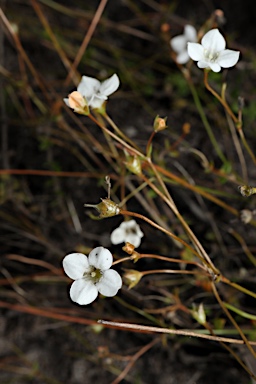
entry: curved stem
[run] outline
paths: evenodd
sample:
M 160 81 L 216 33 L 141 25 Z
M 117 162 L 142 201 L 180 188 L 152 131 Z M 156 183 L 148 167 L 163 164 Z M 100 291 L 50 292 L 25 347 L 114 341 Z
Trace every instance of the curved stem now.
M 206 263 L 204 259 L 199 255 L 197 251 L 196 251 L 187 243 L 183 240 L 178 237 L 171 232 L 157 224 L 148 218 L 141 214 L 134 212 L 124 210 L 120 209 L 119 215 L 120 214 L 128 216 L 136 217 L 145 221 L 154 227 L 166 234 L 170 237 L 182 244 L 187 248 L 195 255 L 204 263 Z M 206 266 L 209 268 L 209 265 Z
M 190 77 L 191 76 L 185 75 L 185 77 L 188 82 L 189 87 L 191 92 L 196 106 L 207 133 L 212 144 L 217 154 L 221 160 L 224 164 L 228 162 L 220 147 L 215 137 L 210 125 L 206 116 L 200 100 L 198 94 Z
M 234 114 L 225 100 L 209 85 L 208 80 L 208 76 L 209 72 L 206 68 L 204 71 L 204 82 L 205 86 L 209 92 L 211 92 L 214 96 L 222 105 L 226 111 L 230 116 L 236 125 L 238 129 L 242 127 L 242 123 Z

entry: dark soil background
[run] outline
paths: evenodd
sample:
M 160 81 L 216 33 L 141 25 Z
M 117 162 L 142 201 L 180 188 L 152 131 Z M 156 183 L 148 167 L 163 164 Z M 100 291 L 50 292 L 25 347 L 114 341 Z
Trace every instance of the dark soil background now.
M 83 207 L 84 203 L 96 204 L 107 194 L 103 176 L 113 171 L 95 147 L 85 146 L 83 161 L 79 155 L 81 150 L 69 131 L 59 130 L 61 115 L 73 128 L 76 124 L 66 110 L 62 110 L 62 99 L 75 88 L 71 83 L 65 85 L 67 71 L 45 31 L 32 4 L 38 2 L 62 47 L 73 61 L 97 8 L 98 1 L 55 1 L 1 0 L 3 10 L 8 19 L 18 27 L 22 46 L 47 87 L 50 101 L 46 113 L 41 113 L 39 101 L 46 103 L 42 91 L 29 71 L 23 69 L 13 40 L 1 24 L 0 80 L 1 128 L 1 169 L 30 169 L 75 172 L 86 172 L 90 167 L 103 175 L 102 179 L 81 177 L 55 177 L 35 175 L 3 175 L 1 179 L 0 212 L 0 301 L 0 384 L 48 384 L 112 383 L 127 364 L 128 358 L 155 339 L 155 344 L 137 359 L 122 383 L 145 384 L 252 384 L 247 374 L 229 353 L 217 343 L 181 337 L 161 337 L 149 334 L 126 332 L 108 328 L 102 329 L 24 312 L 22 306 L 30 306 L 91 320 L 108 319 L 155 325 L 128 306 L 154 308 L 153 299 L 146 298 L 146 293 L 152 282 L 148 277 L 139 287 L 129 291 L 124 287 L 117 298 L 97 300 L 88 307 L 80 307 L 69 301 L 67 280 L 44 274 L 42 266 L 24 263 L 10 257 L 17 255 L 46 262 L 59 269 L 64 255 L 79 249 L 87 254 L 92 247 L 103 245 L 119 256 L 123 254 L 120 246 L 111 246 L 109 234 L 121 221 L 120 216 L 103 221 L 92 221 Z M 217 166 L 221 165 L 211 146 L 187 88 L 170 54 L 169 38 L 183 31 L 183 26 L 188 23 L 199 28 L 217 8 L 223 9 L 225 20 L 221 27 L 232 43 L 232 49 L 241 50 L 241 58 L 235 70 L 217 75 L 228 81 L 230 99 L 236 100 L 239 95 L 245 98 L 245 132 L 252 149 L 256 148 L 255 112 L 256 56 L 256 3 L 252 1 L 199 1 L 109 0 L 107 6 L 78 68 L 80 73 L 103 79 L 116 72 L 121 78 L 121 89 L 112 96 L 107 108 L 110 115 L 126 134 L 145 149 L 155 115 L 167 116 L 170 130 L 155 139 L 155 147 L 158 152 L 169 134 L 173 142 L 180 136 L 182 124 L 189 121 L 194 131 L 188 140 L 192 147 L 202 149 Z M 245 238 L 252 252 L 256 250 L 255 227 L 241 225 L 240 221 L 210 202 L 205 203 L 214 216 L 218 227 L 223 232 L 226 253 L 224 258 L 214 240 L 209 239 L 210 225 L 194 207 L 194 193 L 177 186 L 170 190 L 176 203 L 209 253 L 230 277 L 237 276 L 246 268 L 247 287 L 255 291 L 255 270 L 244 261 L 245 256 L 236 241 L 227 234 L 229 225 Z M 204 89 L 201 72 L 195 68 L 194 74 L 204 105 L 209 105 L 208 116 L 213 125 L 221 124 L 216 133 L 220 145 L 228 150 L 232 159 L 236 161 L 226 132 L 224 112 Z M 171 240 L 153 230 L 144 223 L 140 223 L 145 236 L 141 248 L 142 252 L 179 255 Z M 198 184 L 213 189 L 219 185 L 212 176 L 205 173 L 199 163 L 181 151 L 178 160 Z M 222 189 L 232 197 L 228 202 L 237 209 L 255 209 L 255 198 L 245 199 L 240 196 L 235 186 L 227 184 Z M 165 325 L 191 329 L 195 324 L 179 310 L 174 318 L 164 318 Z M 90 120 L 76 115 L 100 142 L 105 142 L 101 132 Z M 192 287 L 183 294 L 187 305 L 200 299 L 201 289 Z M 256 171 L 248 157 L 249 184 L 255 185 Z M 74 224 L 69 209 L 72 205 L 77 213 L 81 229 Z M 249 312 L 255 313 L 255 302 L 247 298 L 244 303 Z M 252 365 L 243 348 L 236 350 L 247 363 Z M 132 209 L 146 214 L 139 203 L 134 199 Z M 170 169 L 178 173 L 174 160 L 170 158 Z M 215 303 L 210 302 L 217 315 L 222 312 Z M 155 269 L 154 262 L 148 262 L 144 267 Z M 165 34 L 161 29 L 163 24 L 170 26 Z M 211 114 L 214 107 L 219 111 L 217 115 Z M 234 163 L 237 173 L 240 165 Z

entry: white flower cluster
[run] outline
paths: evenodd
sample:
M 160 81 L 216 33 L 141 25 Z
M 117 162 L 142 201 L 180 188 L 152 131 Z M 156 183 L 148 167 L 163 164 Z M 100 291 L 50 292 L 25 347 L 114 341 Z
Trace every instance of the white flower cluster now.
M 71 284 L 70 292 L 70 296 L 73 301 L 81 305 L 86 305 L 92 303 L 97 297 L 99 292 L 105 296 L 110 297 L 115 296 L 122 285 L 122 280 L 120 275 L 114 270 L 110 268 L 113 261 L 113 257 L 109 250 L 102 247 L 97 247 L 90 252 L 88 256 L 80 253 L 73 253 L 66 256 L 63 260 L 63 267 L 66 274 L 75 281 Z M 226 49 L 226 42 L 218 29 L 212 29 L 203 36 L 201 43 L 197 43 L 197 34 L 195 28 L 190 25 L 186 25 L 184 29 L 184 34 L 173 38 L 170 42 L 171 47 L 177 54 L 176 59 L 177 63 L 184 64 L 191 59 L 197 62 L 198 67 L 209 69 L 215 72 L 219 72 L 223 68 L 228 68 L 234 66 L 238 61 L 240 52 Z M 116 91 L 120 83 L 118 76 L 115 74 L 108 79 L 102 82 L 92 77 L 84 76 L 78 86 L 76 91 L 72 92 L 69 97 L 64 99 L 65 103 L 76 112 L 82 114 L 89 114 L 89 108 L 105 111 L 105 103 L 109 96 Z M 111 240 L 112 244 L 118 244 L 124 242 L 131 243 L 136 249 L 140 245 L 141 239 L 144 235 L 139 226 L 135 220 L 123 221 L 120 226 L 113 231 L 111 235 Z

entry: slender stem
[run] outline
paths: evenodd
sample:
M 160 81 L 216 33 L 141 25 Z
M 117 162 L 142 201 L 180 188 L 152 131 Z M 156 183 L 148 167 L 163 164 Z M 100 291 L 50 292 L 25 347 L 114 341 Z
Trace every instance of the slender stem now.
M 223 302 L 224 306 L 230 310 L 236 313 L 242 317 L 255 321 L 256 321 L 256 315 L 251 314 L 241 310 L 242 309 L 237 308 L 230 304 L 225 302 Z
M 192 242 L 197 250 L 196 254 L 199 255 L 199 253 L 201 254 L 200 259 L 203 263 L 209 267 L 210 267 L 210 269 L 215 275 L 219 275 L 219 272 L 211 261 L 209 257 L 196 237 L 186 222 L 180 214 L 178 210 L 171 197 L 169 198 L 164 195 L 155 185 L 142 174 L 141 176 L 144 180 L 148 182 L 148 184 L 166 203 L 173 211 L 176 215 L 177 217 L 180 221 Z M 169 196 L 170 196 L 168 191 L 165 185 L 165 190 L 167 190 L 168 197 Z
M 220 279 L 220 281 L 230 286 L 231 286 L 236 289 L 256 299 L 256 293 L 249 290 L 236 283 L 230 281 L 230 280 L 223 276 L 221 276 Z
M 245 148 L 252 159 L 255 164 L 256 162 L 256 158 L 253 153 L 244 135 L 242 128 L 242 122 L 241 118 L 236 117 L 232 111 L 224 98 L 222 97 L 209 85 L 208 80 L 208 75 L 209 71 L 205 68 L 204 75 L 204 82 L 205 86 L 214 96 L 222 105 L 226 111 L 230 116 L 236 125 L 237 128 L 240 136 L 240 138 Z
M 244 333 L 230 313 L 224 304 L 221 299 L 214 283 L 213 281 L 212 283 L 212 289 L 215 296 L 219 304 L 223 310 L 226 315 L 229 319 L 233 325 L 237 330 L 248 349 L 254 357 L 256 360 L 256 351 L 253 349 Z
M 256 267 L 256 257 L 252 254 L 247 245 L 243 237 L 237 232 L 233 229 L 231 229 L 230 228 L 229 233 L 231 233 L 240 244 L 243 250 L 252 264 Z
M 234 114 L 225 100 L 209 85 L 208 80 L 208 76 L 209 72 L 206 68 L 204 71 L 204 82 L 205 86 L 209 92 L 211 92 L 214 96 L 222 105 L 226 111 L 230 116 L 236 125 L 237 127 L 241 128 L 241 125 L 242 123 Z
M 90 114 L 88 116 L 91 120 L 95 122 L 95 124 L 105 131 L 125 148 L 135 155 L 139 156 L 140 157 L 145 160 L 146 158 L 139 149 L 136 149 L 132 146 L 128 144 L 123 140 L 116 135 L 116 134 L 112 132 L 97 120 L 94 116 Z
M 198 94 L 190 77 L 186 76 L 185 77 L 187 80 L 196 106 L 207 133 L 212 144 L 217 154 L 221 160 L 224 164 L 228 162 L 220 147 L 215 137 L 210 125 L 206 116 L 200 100 Z
M 192 185 L 185 180 L 176 175 L 169 171 L 155 164 L 155 168 L 162 174 L 175 181 L 186 188 L 191 190 L 194 192 L 199 194 L 218 205 L 225 209 L 233 214 L 233 215 L 238 216 L 239 214 L 238 210 L 235 209 L 216 197 L 201 189 L 200 187 Z
M 119 155 L 114 143 L 113 142 L 113 138 L 109 136 L 108 131 L 107 133 L 104 129 L 103 132 L 104 136 L 106 140 L 106 141 L 108 144 L 112 153 L 113 157 L 118 161 L 119 157 Z M 101 124 L 104 125 L 104 123 L 101 115 L 99 114 L 97 114 L 96 117 Z
M 131 329 L 135 331 L 142 331 L 152 333 L 159 333 L 177 335 L 181 335 L 191 337 L 196 337 L 213 341 L 220 341 L 226 343 L 230 343 L 243 345 L 245 344 L 243 340 L 239 340 L 230 338 L 208 335 L 187 330 L 178 330 L 166 328 L 161 328 L 136 324 L 117 322 L 108 321 L 104 320 L 98 320 L 98 323 L 114 327 L 127 329 Z M 256 345 L 256 342 L 250 341 L 250 345 Z
M 141 151 L 139 147 L 128 137 L 122 132 L 114 122 L 109 116 L 106 112 L 104 115 L 103 115 L 106 120 L 118 135 L 124 140 L 132 146 L 138 150 Z
M 152 270 L 139 272 L 144 276 L 146 275 L 157 274 L 163 274 L 161 273 L 170 274 L 179 274 L 177 273 L 184 274 L 188 274 L 193 275 L 198 274 L 202 275 L 200 271 L 194 271 L 180 270 L 176 270 L 165 269 L 161 270 Z
M 149 156 L 150 147 L 154 137 L 156 133 L 154 130 L 151 134 L 149 139 L 147 143 L 146 150 L 146 155 Z
M 197 251 L 193 249 L 190 245 L 183 240 L 166 229 L 157 224 L 148 218 L 138 213 L 124 210 L 121 209 L 119 214 L 135 217 L 136 217 L 145 221 L 154 227 L 158 229 L 166 234 L 175 240 L 182 244 L 188 249 L 195 255 L 205 264 L 206 264 L 209 269 L 209 267 L 203 258 L 203 257 L 200 256 Z

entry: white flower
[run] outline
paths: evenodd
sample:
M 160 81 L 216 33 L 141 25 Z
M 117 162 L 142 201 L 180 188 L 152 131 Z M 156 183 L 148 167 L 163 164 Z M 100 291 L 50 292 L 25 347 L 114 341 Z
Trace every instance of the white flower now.
M 112 244 L 118 244 L 124 242 L 128 242 L 134 245 L 135 248 L 139 247 L 140 243 L 141 243 L 141 239 L 144 235 L 139 226 L 134 219 L 129 221 L 126 221 L 122 222 L 120 226 L 113 231 L 111 235 L 111 240 Z
M 170 43 L 171 47 L 173 50 L 177 55 L 176 59 L 177 63 L 182 64 L 184 64 L 188 62 L 190 58 L 188 54 L 187 47 L 187 43 L 190 42 L 197 42 L 197 33 L 195 28 L 191 25 L 186 25 L 184 28 L 184 33 L 181 35 L 175 36 L 175 37 L 171 39 Z
M 204 35 L 202 39 L 201 44 L 195 43 L 188 43 L 188 53 L 192 60 L 199 62 L 197 64 L 199 68 L 210 68 L 213 72 L 218 72 L 222 69 L 220 67 L 227 68 L 234 66 L 238 61 L 240 52 L 226 49 L 226 42 L 224 38 L 221 34 L 218 29 L 212 29 Z
M 122 280 L 120 275 L 114 270 L 110 269 L 113 261 L 113 257 L 109 250 L 103 247 L 97 247 L 90 252 L 88 258 L 86 255 L 79 253 L 68 254 L 63 260 L 63 267 L 65 272 L 71 279 L 75 280 L 72 284 L 70 290 L 70 296 L 73 301 L 81 305 L 86 305 L 91 303 L 98 297 L 98 292 L 105 296 L 110 297 L 115 296 L 122 285 Z
M 89 107 L 93 109 L 97 109 L 101 108 L 103 104 L 108 98 L 108 96 L 115 92 L 118 88 L 120 83 L 118 76 L 115 74 L 108 79 L 102 82 L 94 78 L 86 76 L 82 76 L 82 79 L 77 88 L 77 92 L 81 94 L 86 100 Z M 68 99 L 67 98 L 63 101 L 70 107 L 71 107 Z

